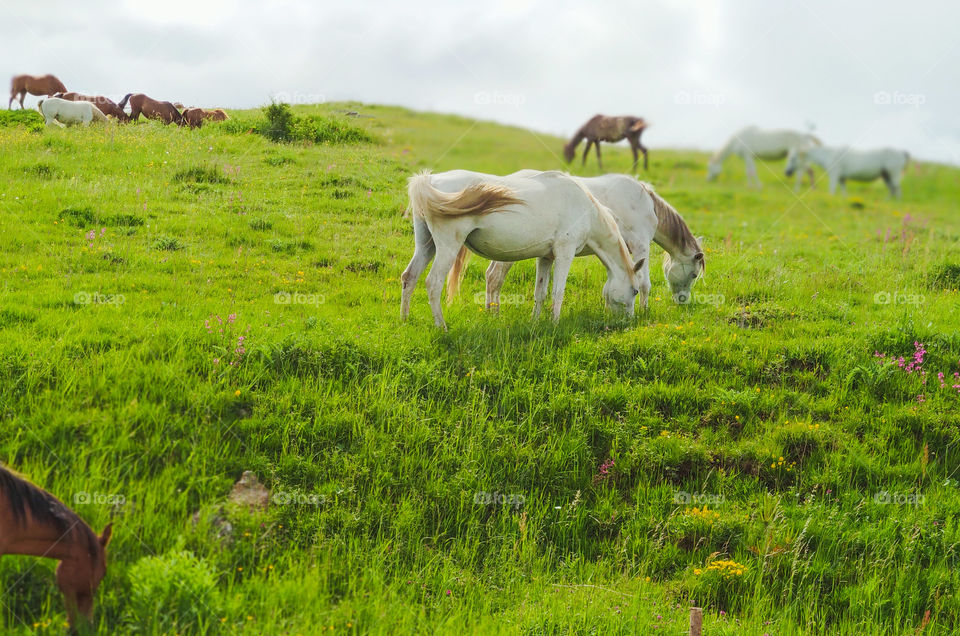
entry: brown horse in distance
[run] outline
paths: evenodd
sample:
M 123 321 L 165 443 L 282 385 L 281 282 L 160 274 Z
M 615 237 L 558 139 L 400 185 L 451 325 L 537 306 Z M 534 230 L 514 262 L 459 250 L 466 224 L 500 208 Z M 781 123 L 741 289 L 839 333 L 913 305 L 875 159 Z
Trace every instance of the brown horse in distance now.
M 115 102 L 104 96 L 88 96 L 73 92 L 67 92 L 53 96 L 70 101 L 87 101 L 92 103 L 105 115 L 114 117 L 121 121 L 128 121 L 129 117 Z
M 182 114 L 171 102 L 155 100 L 141 93 L 131 94 L 126 94 L 117 106 L 123 111 L 129 100 L 131 111 L 129 117 L 131 121 L 136 121 L 142 113 L 146 118 L 159 120 L 166 124 L 175 123 L 181 126 L 185 124 Z
M 640 141 L 640 136 L 648 125 L 644 119 L 631 116 L 620 116 L 614 117 L 597 114 L 579 129 L 570 141 L 564 147 L 564 158 L 569 163 L 574 157 L 577 145 L 584 139 L 588 140 L 582 157 L 584 165 L 591 145 L 595 143 L 598 165 L 602 169 L 600 142 L 617 142 L 626 138 L 630 144 L 634 159 L 633 167 L 636 171 L 638 159 L 638 150 L 643 153 L 645 171 L 648 167 L 648 151 Z
M 183 122 L 191 128 L 198 128 L 202 126 L 204 118 L 204 111 L 200 108 L 189 108 L 182 111 Z
M 112 524 L 107 524 L 99 538 L 80 517 L 54 496 L 0 465 L 0 554 L 30 555 L 61 560 L 56 572 L 58 586 L 63 594 L 70 625 L 75 628 L 80 614 L 88 620 L 92 618 L 93 598 L 106 572 L 106 548 L 111 536 Z
M 227 115 L 222 109 L 208 110 L 200 108 L 189 108 L 182 112 L 184 122 L 192 128 L 198 128 L 202 126 L 204 121 L 208 120 L 217 122 L 229 119 Z
M 67 90 L 63 83 L 53 75 L 49 74 L 43 76 L 19 75 L 12 78 L 10 98 L 8 102 L 8 109 L 12 109 L 12 103 L 18 95 L 21 109 L 24 107 L 24 100 L 27 93 L 36 96 L 51 96 L 57 93 L 65 93 Z

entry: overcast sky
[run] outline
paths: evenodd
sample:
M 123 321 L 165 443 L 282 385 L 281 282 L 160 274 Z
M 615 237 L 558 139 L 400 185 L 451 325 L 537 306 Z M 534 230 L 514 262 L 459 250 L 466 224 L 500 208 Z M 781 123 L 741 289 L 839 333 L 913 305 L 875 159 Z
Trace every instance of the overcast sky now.
M 841 0 L 608 2 L 515 0 L 460 3 L 411 0 L 404 2 L 268 2 L 249 0 L 27 2 L 0 0 L 0 73 L 55 73 L 69 89 L 118 97 L 132 90 L 193 106 L 256 107 L 278 94 L 293 103 L 355 99 L 496 120 L 567 136 L 594 113 L 640 115 L 652 122 L 643 139 L 650 148 L 670 146 L 716 148 L 738 128 L 749 124 L 814 130 L 828 145 L 901 146 L 917 157 L 960 164 L 960 4 L 954 0 L 845 2 Z

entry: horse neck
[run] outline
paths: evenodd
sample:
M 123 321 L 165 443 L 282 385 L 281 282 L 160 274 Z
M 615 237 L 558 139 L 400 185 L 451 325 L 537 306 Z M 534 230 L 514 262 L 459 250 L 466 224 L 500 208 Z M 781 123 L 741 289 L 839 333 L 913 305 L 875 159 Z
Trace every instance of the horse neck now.
M 653 241 L 670 254 L 674 260 L 691 260 L 698 250 L 694 241 L 684 241 L 683 236 L 687 234 L 691 234 L 684 220 L 675 212 L 666 208 L 665 202 L 657 206 L 654 193 L 648 193 L 654 204 L 654 209 L 657 214 L 658 222 Z M 679 228 L 684 234 L 677 235 L 670 231 L 671 226 Z M 671 217 L 667 223 L 667 214 Z
M 572 148 L 576 148 L 580 143 L 586 136 L 583 128 L 581 127 L 574 135 L 570 140 L 567 145 Z
M 721 164 L 733 153 L 733 148 L 736 140 L 732 138 L 726 142 L 724 146 L 719 149 L 710 159 L 710 163 Z
M 14 554 L 43 557 L 61 560 L 92 561 L 95 555 L 90 553 L 90 545 L 79 523 L 65 534 L 51 524 L 37 523 L 30 520 L 21 526 L 10 516 L 0 524 L 0 533 L 4 538 L 0 545 L 0 554 Z
M 821 168 L 826 169 L 828 161 L 833 153 L 829 153 L 828 149 L 822 146 L 817 146 L 806 149 L 806 163 L 813 163 Z
M 603 264 L 607 271 L 608 280 L 617 284 L 624 282 L 629 279 L 632 268 L 627 247 L 620 234 L 614 218 L 604 219 L 602 215 L 598 215 L 594 222 L 594 239 L 593 251 Z

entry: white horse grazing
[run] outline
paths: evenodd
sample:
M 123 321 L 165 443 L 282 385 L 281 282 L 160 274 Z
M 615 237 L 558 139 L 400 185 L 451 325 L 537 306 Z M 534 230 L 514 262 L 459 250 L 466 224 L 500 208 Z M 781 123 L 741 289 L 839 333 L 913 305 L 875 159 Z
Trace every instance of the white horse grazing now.
M 664 248 L 663 271 L 675 301 L 683 305 L 690 301 L 692 284 L 703 275 L 705 267 L 704 254 L 699 241 L 691 232 L 679 213 L 655 192 L 651 186 L 626 175 L 611 174 L 590 178 L 577 178 L 602 204 L 610 209 L 633 259 L 640 278 L 639 294 L 641 306 L 646 308 L 651 287 L 649 269 L 649 249 L 651 240 Z M 486 272 L 486 300 L 488 310 L 496 311 L 499 306 L 500 289 L 513 262 L 492 261 Z M 448 298 L 453 298 L 458 292 L 461 272 L 465 263 L 466 251 L 462 249 L 448 280 Z M 534 170 L 522 170 L 510 176 L 533 176 L 540 173 Z M 471 173 L 462 170 L 463 186 Z M 535 315 L 540 309 L 535 305 Z
M 61 126 L 77 124 L 88 125 L 92 122 L 107 122 L 107 118 L 93 103 L 85 101 L 74 102 L 58 98 L 49 98 L 38 102 L 38 108 L 45 119 L 46 125 L 55 124 Z
M 791 149 L 803 146 L 814 145 L 818 146 L 822 144 L 814 135 L 788 130 L 762 130 L 754 125 L 737 131 L 711 159 L 708 165 L 708 181 L 714 181 L 722 170 L 722 165 L 729 155 L 736 155 L 742 158 L 745 164 L 748 182 L 753 181 L 759 189 L 762 185 L 757 175 L 754 157 L 764 160 L 778 160 L 786 157 Z M 795 188 L 801 185 L 802 175 L 798 173 Z M 813 185 L 813 173 L 810 169 L 809 174 L 811 185 Z
M 901 177 L 910 157 L 906 151 L 890 148 L 885 148 L 868 151 L 853 150 L 846 147 L 820 147 L 795 148 L 789 154 L 785 172 L 788 177 L 795 171 L 807 168 L 812 163 L 824 169 L 828 173 L 830 194 L 835 194 L 838 184 L 845 195 L 846 193 L 845 183 L 847 179 L 858 181 L 872 181 L 878 178 L 883 178 L 893 198 L 899 198 L 901 194 Z
M 538 274 L 535 295 L 538 305 L 545 299 L 550 265 L 554 266 L 553 319 L 559 318 L 567 277 L 575 255 L 595 254 L 607 269 L 608 277 L 602 292 L 608 306 L 633 316 L 634 303 L 640 284 L 626 246 L 608 209 L 597 201 L 583 185 L 568 175 L 556 171 L 527 176 L 502 177 L 470 172 L 471 183 L 460 187 L 465 171 L 432 175 L 427 171 L 410 178 L 408 190 L 415 234 L 415 252 L 402 277 L 401 317 L 407 319 L 411 296 L 420 275 L 435 254 L 436 258 L 425 282 L 436 326 L 446 329 L 440 306 L 443 282 L 464 245 L 474 252 L 491 260 L 513 261 L 536 258 Z

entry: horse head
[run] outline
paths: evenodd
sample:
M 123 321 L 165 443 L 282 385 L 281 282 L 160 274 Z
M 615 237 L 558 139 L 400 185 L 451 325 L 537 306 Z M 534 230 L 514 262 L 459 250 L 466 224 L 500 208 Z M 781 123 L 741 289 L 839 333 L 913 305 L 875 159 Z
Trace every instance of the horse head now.
M 788 151 L 788 154 L 785 169 L 785 173 L 787 177 L 792 176 L 796 171 L 801 169 L 806 162 L 806 156 L 805 149 L 794 147 Z
M 663 272 L 675 301 L 679 304 L 688 304 L 692 298 L 691 289 L 694 283 L 703 276 L 705 269 L 705 256 L 699 244 L 701 239 L 697 239 L 696 250 L 690 255 L 677 258 L 672 258 L 668 252 L 664 252 L 663 265 Z
M 57 583 L 66 600 L 66 606 L 71 625 L 76 625 L 77 612 L 88 620 L 92 618 L 94 596 L 106 572 L 106 547 L 112 535 L 112 524 L 107 524 L 100 536 L 91 535 L 92 546 L 86 546 L 92 550 L 83 550 L 83 554 L 77 558 L 61 560 L 56 572 Z

